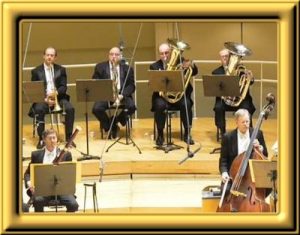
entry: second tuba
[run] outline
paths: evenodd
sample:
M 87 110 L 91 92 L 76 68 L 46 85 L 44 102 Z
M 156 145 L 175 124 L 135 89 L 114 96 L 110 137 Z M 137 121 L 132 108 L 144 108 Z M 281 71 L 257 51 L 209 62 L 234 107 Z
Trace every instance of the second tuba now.
M 189 49 L 190 48 L 188 44 L 182 41 L 178 41 L 174 39 L 168 39 L 167 41 L 169 44 L 172 50 L 169 62 L 168 61 L 166 70 L 179 70 L 181 65 L 181 64 L 177 62 L 180 62 L 180 58 L 181 54 L 185 49 Z M 162 92 L 160 93 L 162 97 L 170 103 L 175 103 L 180 100 L 183 96 L 192 76 L 192 68 L 191 66 L 184 70 L 184 88 L 183 92 Z
M 245 98 L 251 83 L 252 79 L 247 72 L 247 71 L 245 66 L 241 64 L 241 61 L 244 56 L 247 56 L 252 54 L 251 50 L 242 44 L 240 44 L 232 42 L 225 42 L 224 45 L 226 49 L 230 52 L 229 62 L 225 72 L 227 76 L 228 75 L 238 76 L 239 78 L 240 96 L 236 97 L 224 96 L 222 98 L 226 104 L 230 106 L 235 107 L 239 106 L 240 104 L 244 99 Z

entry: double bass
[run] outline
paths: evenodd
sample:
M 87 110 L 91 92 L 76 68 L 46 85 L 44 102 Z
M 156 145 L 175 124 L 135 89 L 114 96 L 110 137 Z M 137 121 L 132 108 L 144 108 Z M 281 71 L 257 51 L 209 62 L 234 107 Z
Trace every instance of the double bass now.
M 266 98 L 268 102 L 263 108 L 259 116 L 258 120 L 254 129 L 251 136 L 249 145 L 246 151 L 237 156 L 233 161 L 229 173 L 231 180 L 232 178 L 232 183 L 229 192 L 227 192 L 227 186 L 228 180 L 225 184 L 223 188 L 223 193 L 218 207 L 216 212 L 270 212 L 270 206 L 265 202 L 266 192 L 267 188 L 256 188 L 254 182 L 252 181 L 249 166 L 249 159 L 262 160 L 266 160 L 262 153 L 261 153 L 255 148 L 253 148 L 253 143 L 257 136 L 258 131 L 262 123 L 263 119 L 267 119 L 270 112 L 273 110 L 275 102 L 275 98 L 273 94 L 269 93 Z

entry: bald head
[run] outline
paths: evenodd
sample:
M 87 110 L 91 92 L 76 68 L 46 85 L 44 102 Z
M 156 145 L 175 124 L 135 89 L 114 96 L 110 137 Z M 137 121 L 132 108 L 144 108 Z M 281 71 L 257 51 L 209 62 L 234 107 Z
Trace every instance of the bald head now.
M 164 63 L 169 61 L 170 53 L 170 46 L 166 43 L 164 43 L 160 45 L 159 48 L 159 52 L 160 58 Z
M 222 49 L 219 53 L 219 54 L 221 57 L 224 56 L 229 55 L 229 50 L 227 49 Z
M 109 61 L 114 64 L 118 64 L 120 60 L 120 49 L 118 47 L 114 47 L 110 49 L 109 54 Z

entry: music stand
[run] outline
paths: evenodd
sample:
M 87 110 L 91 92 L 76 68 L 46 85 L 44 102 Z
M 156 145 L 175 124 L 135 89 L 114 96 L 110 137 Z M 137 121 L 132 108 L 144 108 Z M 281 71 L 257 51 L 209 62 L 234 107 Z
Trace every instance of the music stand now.
M 31 103 L 31 104 L 35 103 L 39 103 L 44 102 L 45 94 L 44 82 L 42 81 L 23 81 L 22 87 L 23 99 L 22 98 L 23 103 Z M 34 124 L 33 133 L 33 137 L 35 137 L 35 129 L 37 124 L 36 119 L 36 115 L 32 106 L 32 104 L 30 108 L 33 114 L 33 126 Z
M 148 70 L 149 86 L 152 91 L 157 92 L 161 91 L 164 92 L 183 92 L 184 88 L 182 80 L 182 75 L 183 71 L 179 70 Z M 173 144 L 172 139 L 171 128 L 169 128 L 170 124 L 169 123 L 168 117 L 166 117 L 166 124 L 167 128 L 166 129 L 167 143 L 161 146 L 157 146 L 154 148 L 164 150 L 166 154 L 170 151 L 183 148 L 182 146 L 177 145 Z M 166 115 L 168 115 L 168 106 L 167 104 Z
M 215 97 L 230 96 L 232 97 L 241 95 L 240 94 L 239 81 L 239 77 L 237 76 L 223 75 L 203 75 L 203 82 L 204 96 L 211 97 Z M 221 149 L 219 146 L 218 148 L 214 148 L 210 154 L 216 153 L 220 151 Z
M 85 102 L 85 111 L 86 131 L 86 135 L 87 153 L 82 153 L 83 157 L 76 160 L 78 160 L 78 161 L 94 159 L 99 159 L 101 158 L 97 156 L 93 156 L 89 155 L 89 146 L 88 123 L 88 102 L 93 102 L 103 100 L 112 101 L 114 100 L 113 95 L 113 81 L 110 79 L 77 79 L 76 81 L 76 85 L 77 101 L 81 102 Z
M 274 212 L 276 212 L 277 194 L 277 161 L 265 160 L 258 160 L 250 159 L 249 161 L 249 165 L 252 182 L 256 183 L 255 184 L 255 187 L 260 188 L 272 188 L 272 190 L 274 201 Z
M 44 82 L 42 81 L 23 81 L 23 85 L 22 89 L 24 97 L 23 98 L 23 103 L 39 103 L 44 102 L 45 94 Z
M 74 195 L 76 190 L 76 162 L 63 162 L 58 165 L 48 164 L 31 164 L 31 175 L 32 183 L 35 189 L 34 196 L 44 196 L 42 197 L 51 196 L 55 196 L 55 201 L 56 211 L 57 213 L 58 199 L 57 201 L 58 195 Z

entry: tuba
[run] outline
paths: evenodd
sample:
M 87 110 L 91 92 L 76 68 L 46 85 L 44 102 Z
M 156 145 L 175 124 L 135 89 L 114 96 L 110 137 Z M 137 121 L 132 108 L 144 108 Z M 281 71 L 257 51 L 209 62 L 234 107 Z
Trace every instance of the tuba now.
M 229 62 L 225 72 L 227 76 L 228 75 L 238 76 L 239 78 L 240 96 L 236 97 L 224 96 L 222 98 L 226 104 L 230 106 L 235 107 L 239 106 L 240 104 L 244 99 L 245 98 L 250 86 L 250 84 L 253 78 L 248 74 L 245 66 L 240 63 L 243 57 L 247 56 L 252 54 L 251 50 L 242 44 L 240 44 L 232 42 L 225 42 L 224 45 L 226 49 L 228 49 L 230 53 Z
M 167 40 L 172 50 L 169 62 L 168 61 L 166 70 L 172 71 L 173 70 L 179 70 L 181 65 L 182 64 L 178 64 L 178 61 L 180 61 L 180 57 L 182 52 L 186 49 L 190 48 L 188 44 L 182 41 L 178 41 L 174 39 L 169 39 Z M 183 96 L 192 76 L 192 68 L 191 66 L 184 70 L 184 88 L 183 92 L 160 92 L 160 94 L 164 99 L 170 103 L 175 103 L 180 100 Z

